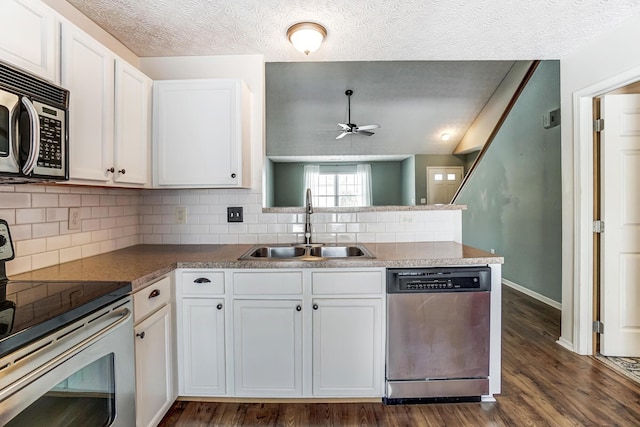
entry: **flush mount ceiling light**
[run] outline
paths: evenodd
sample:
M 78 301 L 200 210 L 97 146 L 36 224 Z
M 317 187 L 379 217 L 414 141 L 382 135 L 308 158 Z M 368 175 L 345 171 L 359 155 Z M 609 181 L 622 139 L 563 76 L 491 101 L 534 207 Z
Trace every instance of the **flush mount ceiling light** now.
M 306 55 L 317 50 L 328 33 L 322 25 L 311 22 L 303 22 L 292 25 L 287 31 L 287 37 L 292 44 L 297 50 L 306 54 Z
M 443 141 L 447 141 L 449 140 L 451 136 L 450 134 L 445 132 L 441 136 L 441 140 Z

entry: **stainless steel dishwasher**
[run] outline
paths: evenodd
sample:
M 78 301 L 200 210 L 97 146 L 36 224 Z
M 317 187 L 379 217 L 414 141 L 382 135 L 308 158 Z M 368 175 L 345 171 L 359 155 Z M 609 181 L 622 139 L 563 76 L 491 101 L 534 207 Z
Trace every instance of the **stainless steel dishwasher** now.
M 491 269 L 487 267 L 458 267 L 450 268 L 387 269 L 386 393 L 384 400 L 387 404 L 442 401 L 479 401 L 481 396 L 489 393 L 490 288 L 491 284 Z

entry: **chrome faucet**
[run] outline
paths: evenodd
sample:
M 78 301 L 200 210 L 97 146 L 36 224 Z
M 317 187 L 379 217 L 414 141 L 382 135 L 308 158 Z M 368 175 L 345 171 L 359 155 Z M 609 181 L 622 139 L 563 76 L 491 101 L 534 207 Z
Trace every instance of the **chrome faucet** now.
M 305 204 L 306 208 L 305 227 L 305 245 L 312 245 L 311 217 L 312 212 L 313 213 L 311 189 L 307 187 L 306 194 L 306 202 Z

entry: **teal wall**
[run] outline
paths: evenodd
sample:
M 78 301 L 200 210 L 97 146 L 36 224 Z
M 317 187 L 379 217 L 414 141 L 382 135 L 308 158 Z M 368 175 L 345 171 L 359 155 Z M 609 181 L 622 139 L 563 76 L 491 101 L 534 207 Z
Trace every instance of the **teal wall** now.
M 299 206 L 304 206 L 304 163 L 272 162 L 271 174 L 273 178 L 273 204 L 268 206 L 276 207 Z M 388 162 L 366 162 L 371 164 L 372 184 L 372 199 L 373 205 L 402 205 L 402 187 L 403 179 L 401 161 L 390 161 Z
M 416 204 L 427 204 L 419 202 L 422 198 L 427 199 L 427 182 L 426 167 L 431 166 L 465 166 L 465 161 L 456 156 L 452 155 L 415 155 L 415 184 Z
M 544 114 L 560 107 L 560 61 L 542 61 L 455 203 L 468 205 L 468 209 L 463 212 L 462 243 L 486 250 L 495 249 L 496 253 L 504 256 L 503 277 L 557 302 L 561 302 L 561 181 L 560 126 L 544 130 L 542 123 Z
M 411 206 L 416 204 L 415 175 L 415 156 L 411 156 L 401 162 L 402 166 L 402 205 Z

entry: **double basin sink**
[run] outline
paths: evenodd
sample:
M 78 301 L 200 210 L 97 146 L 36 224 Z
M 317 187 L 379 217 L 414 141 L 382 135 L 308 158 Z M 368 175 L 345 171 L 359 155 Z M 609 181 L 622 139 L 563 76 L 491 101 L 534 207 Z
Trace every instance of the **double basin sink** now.
M 339 258 L 340 259 L 356 258 L 360 259 L 365 258 L 375 258 L 363 245 L 336 245 L 314 244 L 307 245 L 301 244 L 297 245 L 256 245 L 239 258 L 239 260 L 322 260 Z

